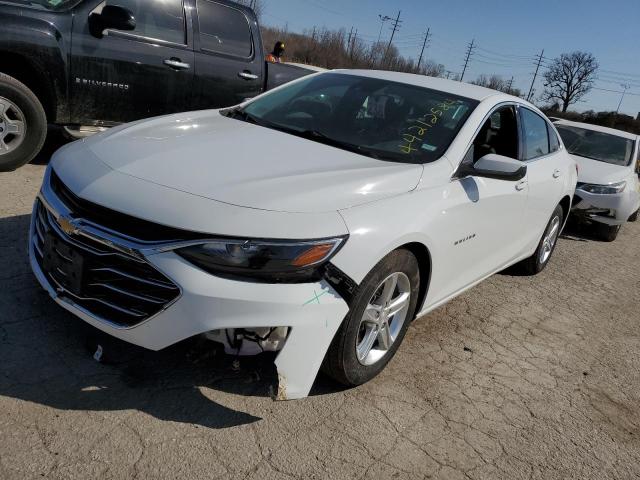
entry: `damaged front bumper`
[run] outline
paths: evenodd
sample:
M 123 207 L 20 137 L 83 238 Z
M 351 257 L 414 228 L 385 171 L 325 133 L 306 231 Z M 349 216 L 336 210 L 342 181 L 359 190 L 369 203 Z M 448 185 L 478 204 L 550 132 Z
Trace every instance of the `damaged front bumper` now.
M 277 399 L 297 399 L 308 395 L 330 344 L 349 308 L 344 296 L 338 293 L 344 287 L 328 274 L 325 279 L 305 284 L 273 284 L 246 282 L 217 277 L 201 270 L 171 251 L 145 250 L 130 249 L 131 245 L 118 245 L 118 239 L 108 232 L 103 235 L 95 225 L 88 226 L 78 222 L 69 223 L 65 206 L 48 189 L 43 189 L 34 205 L 29 240 L 29 253 L 32 270 L 40 283 L 58 304 L 91 325 L 114 337 L 151 350 L 160 350 L 191 337 L 217 331 L 242 329 L 255 332 L 264 329 L 278 331 L 279 339 L 273 349 L 279 351 L 275 362 L 279 379 Z M 176 287 L 174 298 L 148 317 L 128 325 L 116 322 L 91 307 L 91 302 L 104 301 L 104 297 L 90 298 L 59 282 L 44 259 L 43 237 L 51 233 L 47 229 L 54 232 L 65 254 L 66 243 L 81 249 L 88 247 L 108 250 L 105 258 L 118 257 L 121 263 L 118 268 L 123 269 L 122 259 L 140 264 L 153 270 Z M 141 291 L 119 288 L 118 295 L 139 296 Z M 42 221 L 49 222 L 43 229 Z
M 572 209 L 572 214 L 579 219 L 583 221 L 592 222 L 615 226 L 624 224 L 634 212 L 634 198 L 626 192 L 615 194 L 595 194 L 579 189 L 575 193 Z

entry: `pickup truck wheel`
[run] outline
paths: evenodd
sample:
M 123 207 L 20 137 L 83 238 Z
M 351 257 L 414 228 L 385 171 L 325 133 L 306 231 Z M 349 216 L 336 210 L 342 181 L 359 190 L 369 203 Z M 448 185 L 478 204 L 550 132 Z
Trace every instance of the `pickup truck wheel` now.
M 597 228 L 597 233 L 600 239 L 606 242 L 611 242 L 615 241 L 621 229 L 621 225 L 613 225 L 599 224 L 595 227 Z
M 562 228 L 564 215 L 562 207 L 559 204 L 554 211 L 535 252 L 532 256 L 515 265 L 517 271 L 525 275 L 535 275 L 541 272 L 547 265 L 554 251 Z
M 351 308 L 334 338 L 323 363 L 323 371 L 337 381 L 348 386 L 360 385 L 370 380 L 380 373 L 396 352 L 415 313 L 419 290 L 420 278 L 419 269 L 416 257 L 409 251 L 401 249 L 393 252 L 379 262 L 363 281 L 355 294 Z
M 12 171 L 32 160 L 41 149 L 46 137 L 47 129 L 46 115 L 42 105 L 32 91 L 13 77 L 0 73 L 0 171 Z

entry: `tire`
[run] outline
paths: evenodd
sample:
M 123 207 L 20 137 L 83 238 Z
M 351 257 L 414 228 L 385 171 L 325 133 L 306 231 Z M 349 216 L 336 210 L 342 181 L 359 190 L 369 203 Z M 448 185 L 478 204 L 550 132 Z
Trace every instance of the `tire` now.
M 530 257 L 518 263 L 514 267 L 518 273 L 526 275 L 535 275 L 543 271 L 554 253 L 558 238 L 563 225 L 564 213 L 562 208 L 559 204 L 555 209 L 550 219 L 534 254 Z
M 32 91 L 13 77 L 0 73 L 0 131 L 0 171 L 4 172 L 14 170 L 31 161 L 40 151 L 44 143 L 47 132 L 47 121 L 45 112 L 41 103 Z
M 606 242 L 611 242 L 615 241 L 619 233 L 622 226 L 618 225 L 613 226 L 604 224 L 599 224 L 595 226 L 598 237 L 602 240 Z
M 410 252 L 402 248 L 391 253 L 380 261 L 365 278 L 355 293 L 350 311 L 345 318 L 335 336 L 324 360 L 322 370 L 338 382 L 348 386 L 356 386 L 367 382 L 379 374 L 395 354 L 401 343 L 408 327 L 415 314 L 420 286 L 420 276 L 417 258 Z M 396 282 L 390 300 L 399 300 L 405 293 L 409 294 L 402 309 L 387 320 L 388 328 L 380 327 L 385 321 L 386 316 L 376 316 L 373 308 L 366 309 L 369 305 L 384 304 L 383 298 L 390 298 L 383 295 L 393 283 L 394 277 Z M 374 338 L 368 357 L 358 354 L 357 347 L 362 355 L 366 350 L 366 340 Z M 368 313 L 368 321 L 364 322 L 365 308 Z M 385 347 L 383 339 L 390 343 Z M 382 333 L 389 332 L 388 336 Z
M 639 211 L 637 211 L 631 215 L 628 220 L 630 222 L 636 222 L 638 219 Z

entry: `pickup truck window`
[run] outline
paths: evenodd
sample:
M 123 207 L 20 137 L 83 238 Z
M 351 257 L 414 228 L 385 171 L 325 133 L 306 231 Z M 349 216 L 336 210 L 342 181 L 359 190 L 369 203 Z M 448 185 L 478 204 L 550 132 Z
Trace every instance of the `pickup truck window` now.
M 149 38 L 180 44 L 186 44 L 184 13 L 183 4 L 182 0 L 108 0 L 106 4 L 124 7 L 132 12 L 136 20 L 136 27 L 133 34 Z
M 201 49 L 246 58 L 252 55 L 252 39 L 250 27 L 247 18 L 240 10 L 207 0 L 198 0 L 197 5 L 199 24 Z

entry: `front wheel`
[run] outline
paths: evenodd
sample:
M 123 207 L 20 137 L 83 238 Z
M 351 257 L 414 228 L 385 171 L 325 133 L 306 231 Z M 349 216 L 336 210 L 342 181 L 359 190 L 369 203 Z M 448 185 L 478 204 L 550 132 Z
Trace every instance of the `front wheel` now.
M 418 297 L 420 281 L 419 269 L 416 257 L 409 251 L 402 249 L 393 252 L 379 262 L 363 281 L 356 292 L 351 308 L 334 338 L 323 363 L 323 371 L 337 381 L 348 386 L 360 385 L 370 380 L 379 374 L 395 354 L 415 313 Z
M 630 222 L 636 222 L 638 220 L 638 216 L 640 211 L 637 210 L 637 211 L 630 216 L 628 220 Z
M 547 265 L 555 249 L 562 227 L 564 215 L 562 207 L 558 204 L 552 215 L 535 252 L 532 256 L 522 261 L 515 266 L 518 271 L 526 275 L 534 275 L 540 273 Z
M 46 115 L 41 103 L 32 91 L 22 83 L 10 76 L 0 73 L 0 172 L 12 171 L 32 160 L 42 148 L 47 132 L 47 122 Z

